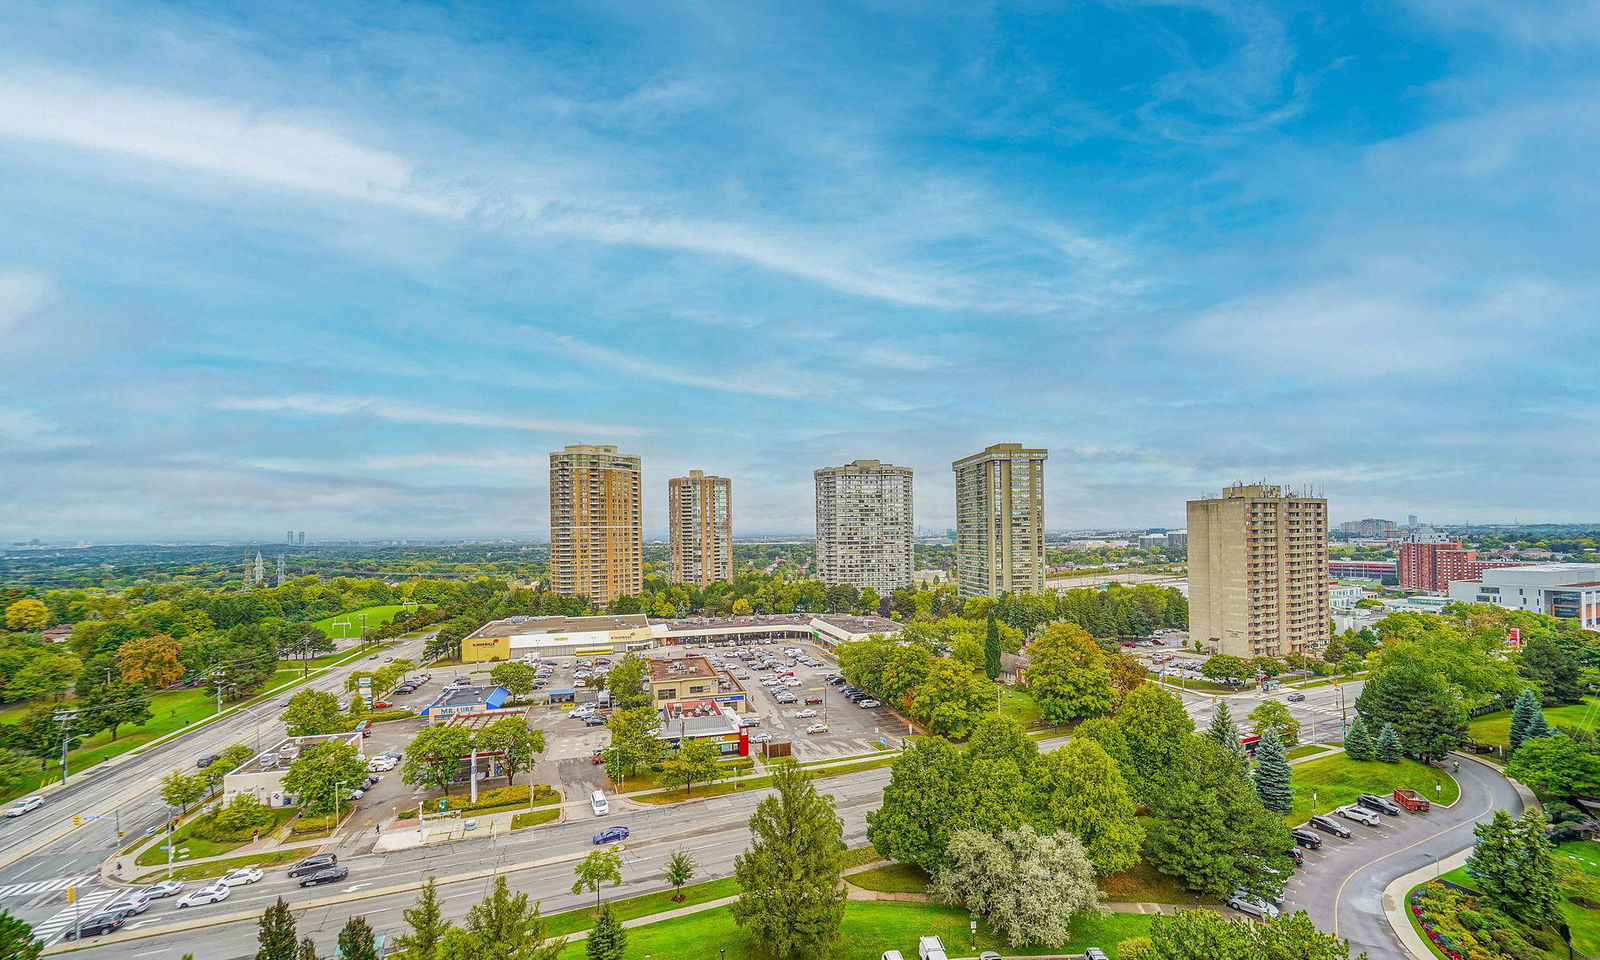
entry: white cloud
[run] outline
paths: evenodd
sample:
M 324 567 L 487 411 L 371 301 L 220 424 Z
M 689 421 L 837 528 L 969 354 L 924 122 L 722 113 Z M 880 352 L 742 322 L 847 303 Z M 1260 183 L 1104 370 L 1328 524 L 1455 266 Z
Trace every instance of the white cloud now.
M 777 365 L 767 365 L 753 373 L 733 365 L 711 368 L 657 361 L 609 348 L 587 343 L 567 335 L 548 335 L 552 343 L 569 354 L 614 372 L 684 386 L 713 391 L 778 398 L 797 398 L 811 393 L 815 387 L 815 377 Z
M 651 429 L 633 426 L 596 423 L 585 421 L 515 417 L 406 403 L 383 398 L 318 394 L 296 394 L 266 397 L 225 398 L 211 403 L 214 410 L 293 413 L 311 416 L 364 416 L 404 423 L 455 425 L 516 430 L 545 433 L 597 433 L 632 436 L 653 433 Z
M 36 271 L 18 268 L 0 270 L 0 334 L 5 332 L 47 303 L 51 295 L 52 287 L 47 277 Z

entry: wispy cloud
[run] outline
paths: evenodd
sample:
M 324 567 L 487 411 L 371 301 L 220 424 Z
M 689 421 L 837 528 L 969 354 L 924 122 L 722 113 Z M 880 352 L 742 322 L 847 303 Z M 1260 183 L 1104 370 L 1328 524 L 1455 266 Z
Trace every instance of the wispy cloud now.
M 468 411 L 404 402 L 378 397 L 317 394 L 298 394 L 275 396 L 223 398 L 210 404 L 215 410 L 269 413 L 284 413 L 320 417 L 365 417 L 402 423 L 452 425 L 546 433 L 590 433 L 631 436 L 653 433 L 652 429 L 635 426 L 599 423 L 579 420 L 547 419 Z
M 611 348 L 585 342 L 569 335 L 548 334 L 551 342 L 567 354 L 610 372 L 709 391 L 785 399 L 803 396 L 812 390 L 812 385 L 803 373 L 777 364 L 764 364 L 754 371 L 737 361 L 721 365 L 713 363 L 701 367 L 657 361 Z

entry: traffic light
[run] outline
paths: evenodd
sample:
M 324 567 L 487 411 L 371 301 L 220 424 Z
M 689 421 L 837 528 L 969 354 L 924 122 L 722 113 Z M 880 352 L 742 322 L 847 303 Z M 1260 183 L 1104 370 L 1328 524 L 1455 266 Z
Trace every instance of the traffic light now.
M 75 814 L 73 817 L 73 826 L 76 827 L 81 826 L 83 821 L 81 815 Z
M 68 886 L 66 892 L 66 902 L 73 905 L 76 901 L 76 886 Z

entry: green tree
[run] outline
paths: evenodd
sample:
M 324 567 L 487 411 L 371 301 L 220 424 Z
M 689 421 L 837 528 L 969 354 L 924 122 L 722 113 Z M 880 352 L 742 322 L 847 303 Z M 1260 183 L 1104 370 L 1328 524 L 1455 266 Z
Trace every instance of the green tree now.
M 1533 689 L 1526 689 L 1520 693 L 1514 704 L 1510 720 L 1508 739 L 1509 747 L 1513 752 L 1518 749 L 1526 738 L 1529 726 L 1537 716 L 1542 716 L 1538 694 Z
M 969 664 L 950 658 L 934 658 L 925 678 L 910 695 L 912 716 L 937 735 L 959 738 L 968 736 L 983 717 L 996 708 L 997 689 Z
M 930 891 L 936 899 L 964 907 L 993 927 L 1007 943 L 1034 945 L 1066 941 L 1072 920 L 1095 909 L 1099 900 L 1094 868 L 1078 839 L 1070 833 L 1040 834 L 1027 824 L 992 835 L 978 830 L 960 830 L 951 836 L 946 864 L 934 875 Z
M 13 960 L 39 960 L 42 954 L 44 944 L 35 938 L 31 926 L 20 919 L 11 915 L 5 909 L 0 909 L 0 956 Z
M 396 937 L 396 947 L 402 960 L 438 960 L 446 933 L 450 928 L 450 924 L 442 919 L 442 912 L 436 891 L 434 878 L 430 875 L 414 907 L 403 909 L 403 917 L 409 931 Z
M 648 706 L 615 710 L 606 724 L 612 741 L 603 753 L 607 775 L 614 781 L 621 781 L 624 777 L 633 775 L 640 769 L 656 762 L 663 752 L 662 744 L 654 734 L 660 722 L 656 711 Z
M 181 770 L 174 770 L 162 778 L 160 794 L 163 801 L 170 806 L 178 806 L 181 813 L 186 813 L 189 806 L 203 798 L 210 790 L 210 782 L 200 773 Z
M 1528 740 L 1551 736 L 1552 732 L 1542 711 L 1536 712 L 1525 733 L 1524 742 Z
M 1225 957 L 1231 960 L 1349 960 L 1349 941 L 1318 931 L 1304 911 L 1259 923 L 1227 918 L 1208 910 L 1184 910 L 1168 916 L 1157 916 L 1152 923 L 1148 947 L 1141 950 L 1136 960 L 1214 960 Z M 1364 952 L 1357 960 L 1366 960 Z
M 301 660 L 302 676 L 309 674 L 309 661 L 319 655 L 334 652 L 336 645 L 322 630 L 312 627 L 308 627 L 292 634 L 280 647 L 281 654 L 288 659 L 297 659 Z
M 1002 651 L 998 627 L 995 619 L 992 615 L 987 618 L 985 638 L 983 652 L 983 666 L 986 676 L 992 681 L 998 680 L 1001 668 L 1001 657 Z
M 1079 838 L 1098 875 L 1104 877 L 1131 867 L 1139 861 L 1145 833 L 1136 816 L 1137 808 L 1116 762 L 1096 741 L 1075 737 L 1062 747 L 1039 758 L 1037 777 L 1040 828 L 1050 832 L 1066 832 Z
M 518 699 L 525 697 L 533 691 L 537 678 L 537 668 L 518 659 L 499 664 L 490 670 L 490 680 L 495 684 L 505 688 Z
M 587 960 L 623 960 L 627 939 L 626 931 L 608 903 L 600 903 L 595 914 L 592 928 L 585 942 Z
M 536 904 L 530 906 L 527 893 L 511 894 L 504 874 L 496 877 L 490 894 L 470 910 L 462 928 L 451 928 L 446 934 L 440 956 L 441 960 L 555 960 L 565 945 L 565 939 L 546 940 L 544 921 Z
M 1147 808 L 1152 817 L 1146 849 L 1156 867 L 1194 892 L 1222 899 L 1237 888 L 1259 889 L 1269 882 L 1260 874 L 1260 866 L 1281 858 L 1292 843 L 1281 815 L 1267 810 L 1232 755 L 1206 738 L 1191 738 L 1175 769 Z
M 1194 728 L 1192 720 L 1177 697 L 1155 684 L 1144 684 L 1129 693 L 1113 720 L 1126 748 L 1126 760 L 1122 767 L 1134 798 L 1147 804 L 1159 793 L 1175 769 Z
M 1466 735 L 1466 712 L 1459 700 L 1439 674 L 1424 667 L 1410 665 L 1376 671 L 1366 682 L 1356 704 L 1358 711 L 1371 724 L 1393 723 L 1407 754 L 1425 762 L 1441 758 L 1461 744 Z
M 1232 681 L 1241 682 L 1254 675 L 1254 669 L 1249 661 L 1237 656 L 1226 654 L 1216 654 L 1209 657 L 1201 666 L 1201 674 L 1207 678 L 1217 681 Z
M 1287 814 L 1293 807 L 1294 793 L 1291 781 L 1291 772 L 1284 744 L 1273 727 L 1267 726 L 1257 746 L 1256 757 L 1257 762 L 1253 775 L 1256 792 L 1264 807 L 1275 812 Z
M 1292 716 L 1285 704 L 1275 700 L 1269 700 L 1263 702 L 1248 714 L 1252 732 L 1258 736 L 1263 736 L 1266 730 L 1270 729 L 1274 731 L 1285 748 L 1291 749 L 1299 743 L 1300 722 Z
M 471 736 L 463 727 L 431 726 L 421 731 L 406 748 L 401 773 L 403 782 L 426 790 L 440 788 L 448 797 L 450 785 L 461 769 L 460 760 L 471 752 Z
M 38 599 L 24 598 L 9 604 L 5 610 L 5 621 L 8 629 L 20 632 L 37 632 L 44 629 L 49 624 L 51 616 L 48 606 Z
M 681 902 L 684 898 L 681 888 L 693 878 L 699 865 L 687 849 L 681 847 L 674 850 L 669 856 L 665 865 L 664 879 L 674 888 L 673 902 Z
M 1348 730 L 1344 743 L 1345 752 L 1350 759 L 1358 761 L 1369 761 L 1375 758 L 1375 741 L 1368 727 L 1366 720 L 1358 717 Z
M 585 858 L 578 862 L 574 869 L 575 881 L 572 887 L 572 892 L 575 896 L 585 890 L 595 893 L 596 905 L 600 904 L 600 888 L 607 883 L 618 887 L 622 882 L 622 857 L 620 851 L 609 847 L 592 851 Z
M 1010 760 L 1024 777 L 1031 780 L 1035 765 L 1039 757 L 1037 741 L 1027 735 L 1026 729 L 1017 720 L 991 713 L 978 723 L 967 743 L 966 756 L 969 763 L 982 759 Z
M 90 688 L 83 698 L 83 709 L 92 726 L 110 732 L 112 741 L 116 739 L 119 728 L 124 725 L 142 725 L 152 719 L 153 715 L 150 709 L 150 701 L 141 688 L 129 683 L 115 682 Z
M 25 700 L 62 696 L 80 675 L 82 667 L 78 658 L 69 655 L 50 652 L 35 652 L 28 659 L 25 665 L 12 676 L 5 690 L 6 698 L 14 700 Z
M 767 954 L 777 958 L 826 956 L 837 937 L 843 917 L 845 896 L 841 880 L 843 823 L 835 811 L 831 797 L 817 794 L 811 776 L 790 762 L 779 763 L 772 776 L 772 793 L 761 800 L 750 820 L 751 846 L 735 860 L 735 876 L 741 888 L 740 898 L 729 907 L 734 919 Z
M 496 753 L 506 774 L 508 785 L 514 782 L 515 775 L 521 770 L 530 769 L 534 764 L 538 755 L 544 752 L 546 744 L 543 729 L 530 728 L 525 718 L 519 717 L 505 717 L 489 724 L 478 733 L 476 749 Z
M 1028 648 L 1030 662 L 1025 679 L 1044 719 L 1051 724 L 1061 724 L 1073 719 L 1108 714 L 1116 705 L 1118 700 L 1105 653 L 1082 628 L 1070 623 L 1051 624 Z
M 290 698 L 281 718 L 285 725 L 285 733 L 291 737 L 316 736 L 333 733 L 348 728 L 336 695 L 325 691 L 306 689 L 295 694 Z
M 651 668 L 648 659 L 635 652 L 628 652 L 616 662 L 606 677 L 606 688 L 610 695 L 614 709 L 618 711 L 641 708 L 654 708 L 649 699 L 648 680 Z
M 1535 632 L 1526 640 L 1523 650 L 1517 659 L 1518 673 L 1538 689 L 1541 702 L 1553 705 L 1581 703 L 1584 695 L 1584 688 L 1580 680 L 1580 664 L 1556 643 L 1553 637 L 1543 632 Z
M 1569 799 L 1600 793 L 1600 754 L 1567 736 L 1558 734 L 1525 740 L 1506 767 L 1507 776 L 1553 797 Z
M 297 947 L 297 936 L 295 923 L 286 901 L 281 897 L 264 911 L 259 921 L 257 960 L 294 960 Z
M 942 863 L 959 797 L 965 794 L 966 766 L 963 758 L 948 741 L 938 737 L 913 738 L 893 763 L 890 783 L 885 787 L 881 807 L 867 813 L 868 839 L 880 853 L 897 861 L 914 863 L 930 873 Z
M 688 740 L 681 743 L 679 749 L 666 755 L 662 761 L 662 771 L 658 777 L 659 783 L 668 788 L 682 786 L 686 795 L 691 792 L 694 785 L 701 783 L 710 784 L 723 777 L 726 772 L 720 763 L 721 751 L 718 743 L 708 740 Z
M 1403 749 L 1398 735 L 1393 725 L 1385 722 L 1374 746 L 1374 755 L 1376 759 L 1386 763 L 1397 763 L 1402 759 Z
M 318 960 L 314 939 L 307 937 L 301 940 L 295 955 L 295 960 Z M 193 960 L 193 954 L 185 954 L 185 960 Z
M 349 919 L 340 931 L 337 941 L 341 960 L 379 960 L 375 942 L 375 936 L 372 928 L 363 917 L 357 916 Z
M 298 798 L 303 808 L 311 814 L 324 814 L 337 810 L 346 793 L 364 781 L 367 775 L 365 762 L 355 747 L 342 742 L 324 741 L 312 746 L 291 762 L 282 779 L 283 791 Z
M 1474 850 L 1465 867 L 1485 900 L 1520 920 L 1535 927 L 1560 920 L 1560 884 L 1550 846 L 1544 834 L 1548 824 L 1542 812 L 1535 807 L 1515 821 L 1505 810 L 1496 810 L 1490 822 L 1474 825 Z
M 1238 726 L 1231 716 L 1231 712 L 1226 700 L 1219 700 L 1213 715 L 1212 721 L 1205 734 L 1206 738 L 1233 756 L 1242 769 L 1248 768 L 1247 756 Z

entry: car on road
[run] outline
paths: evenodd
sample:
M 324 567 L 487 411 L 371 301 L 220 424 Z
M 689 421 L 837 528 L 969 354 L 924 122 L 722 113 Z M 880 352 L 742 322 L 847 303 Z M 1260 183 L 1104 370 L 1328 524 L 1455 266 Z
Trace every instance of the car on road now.
M 765 732 L 759 732 L 749 737 L 750 743 L 761 743 L 770 742 L 772 738 L 772 734 Z
M 817 710 L 808 708 L 796 712 L 794 716 L 798 719 L 807 719 L 815 717 L 819 714 Z
M 245 867 L 230 872 L 219 878 L 218 883 L 231 887 L 236 886 L 253 884 L 263 879 L 264 873 L 261 869 L 253 867 Z
M 1303 702 L 1306 698 L 1303 693 L 1296 692 L 1288 694 L 1287 701 L 1292 703 L 1297 702 Z
M 1357 800 L 1357 805 L 1376 812 L 1387 814 L 1391 816 L 1399 816 L 1401 812 L 1400 806 L 1387 798 L 1371 794 L 1360 794 Z
M 1313 849 L 1319 849 L 1323 844 L 1322 838 L 1312 831 L 1304 828 L 1292 828 L 1291 833 L 1292 838 L 1298 846 Z
M 347 867 L 341 866 L 329 866 L 321 869 L 301 879 L 298 884 L 303 888 L 328 883 L 341 881 L 347 877 L 349 872 Z
M 322 869 L 336 865 L 339 858 L 334 854 L 316 854 L 297 863 L 288 870 L 287 874 L 291 879 L 316 873 Z
M 630 836 L 629 828 L 622 826 L 613 826 L 605 829 L 596 834 L 591 838 L 594 845 L 600 845 L 626 839 Z
M 159 899 L 171 897 L 180 894 L 184 888 L 184 884 L 177 880 L 163 880 L 144 888 L 142 892 L 152 899 Z
M 1241 890 L 1236 890 L 1231 897 L 1226 900 L 1226 905 L 1235 910 L 1264 919 L 1276 918 L 1279 913 L 1278 908 L 1272 904 Z
M 125 921 L 125 917 L 121 914 L 109 911 L 103 911 L 91 915 L 73 926 L 69 926 L 65 933 L 65 939 L 71 940 L 80 937 L 98 936 L 117 930 Z
M 220 759 L 220 755 L 216 754 L 207 754 L 196 759 L 196 769 L 204 769 Z
M 141 890 L 128 893 L 102 908 L 103 913 L 116 913 L 126 918 L 141 914 L 148 909 L 153 898 Z
M 13 818 L 18 817 L 37 809 L 44 805 L 44 798 L 37 796 L 18 799 L 5 813 L 5 818 Z
M 1309 820 L 1309 825 L 1314 828 L 1343 838 L 1348 838 L 1352 836 L 1353 830 L 1331 817 L 1323 815 L 1314 815 Z
M 1381 822 L 1379 814 L 1356 804 L 1353 804 L 1338 808 L 1335 812 L 1341 817 L 1374 827 L 1380 826 Z
M 221 883 L 216 883 L 193 891 L 178 898 L 177 905 L 179 909 L 195 906 L 212 904 L 227 899 L 231 892 L 231 887 Z
M 806 728 L 806 733 L 811 734 L 826 733 L 830 729 L 827 723 L 813 723 Z
M 881 706 L 880 701 L 870 698 L 858 700 L 857 706 L 863 709 L 872 709 Z

